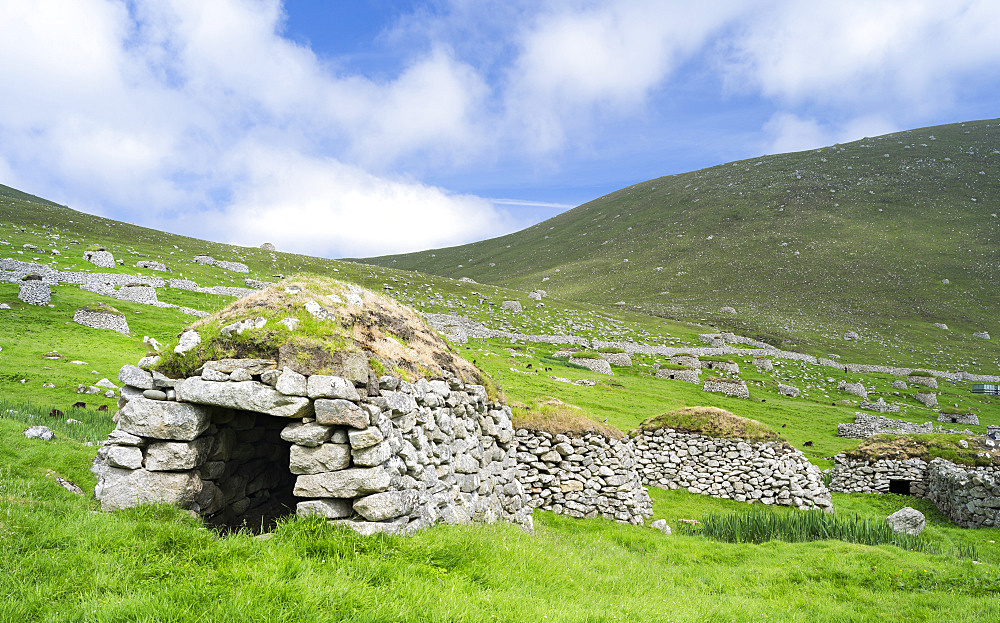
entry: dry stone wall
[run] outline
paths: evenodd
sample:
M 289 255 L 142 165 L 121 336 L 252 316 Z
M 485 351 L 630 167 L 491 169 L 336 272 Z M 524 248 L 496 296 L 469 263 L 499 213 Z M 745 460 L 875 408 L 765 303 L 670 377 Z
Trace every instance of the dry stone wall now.
M 641 525 L 645 518 L 652 514 L 651 501 L 637 471 L 633 444 L 627 440 L 616 440 L 592 433 L 577 437 L 523 429 L 518 429 L 515 434 L 515 446 L 517 453 L 517 477 L 526 490 L 530 506 L 580 518 L 600 516 L 618 521 Z
M 229 526 L 256 522 L 293 507 L 300 514 L 316 514 L 361 533 L 409 533 L 438 521 L 453 523 L 507 520 L 531 530 L 530 506 L 516 474 L 516 456 L 509 407 L 490 401 L 484 388 L 448 378 L 410 383 L 391 377 L 350 380 L 326 375 L 305 376 L 265 360 L 230 360 L 206 363 L 199 376 L 174 381 L 130 365 L 121 371 L 123 405 L 117 427 L 99 453 L 97 496 L 106 511 L 147 502 L 166 502 L 193 510 L 209 520 Z
M 748 502 L 809 508 L 832 508 L 830 492 L 823 484 L 821 471 L 799 451 L 783 443 L 767 442 L 750 443 L 740 439 L 722 439 L 680 432 L 670 429 L 661 429 L 653 431 L 638 431 L 634 439 L 638 470 L 644 485 L 667 489 L 685 489 L 693 493 Z
M 750 397 L 748 388 L 745 382 L 740 379 L 709 378 L 705 380 L 703 384 L 703 391 L 720 392 L 728 396 L 747 399 Z
M 832 470 L 831 490 L 836 492 L 853 493 L 890 493 L 895 486 L 891 487 L 892 481 L 897 481 L 906 485 L 900 485 L 899 492 L 925 498 L 927 491 L 926 473 L 927 463 L 920 458 L 904 459 L 883 459 L 875 461 L 869 461 L 862 459 L 854 459 L 840 454 L 834 457 L 835 464 Z
M 927 496 L 943 514 L 947 515 L 953 523 L 965 528 L 994 527 L 1000 526 L 1000 468 L 995 467 L 981 468 L 963 468 L 942 459 L 935 459 L 930 464 L 927 470 L 928 492 Z

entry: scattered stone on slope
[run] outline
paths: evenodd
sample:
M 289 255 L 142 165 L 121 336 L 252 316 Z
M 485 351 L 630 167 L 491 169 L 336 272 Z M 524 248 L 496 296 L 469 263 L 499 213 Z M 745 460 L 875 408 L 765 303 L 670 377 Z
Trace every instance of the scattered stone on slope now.
M 925 516 L 919 511 L 910 507 L 905 507 L 888 516 L 887 521 L 894 531 L 915 536 L 920 534 L 923 530 L 925 526 Z

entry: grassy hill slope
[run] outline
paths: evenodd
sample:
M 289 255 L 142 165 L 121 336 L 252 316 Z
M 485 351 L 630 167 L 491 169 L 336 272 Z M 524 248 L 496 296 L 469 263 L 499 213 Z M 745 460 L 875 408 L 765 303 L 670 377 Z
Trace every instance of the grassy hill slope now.
M 370 263 L 526 289 L 543 288 L 553 295 L 604 305 L 619 303 L 653 314 L 712 323 L 816 354 L 844 353 L 869 361 L 885 360 L 998 370 L 996 340 L 1000 335 L 1000 216 L 1000 119 L 912 130 L 809 151 L 756 158 L 639 183 L 595 200 L 521 232 L 469 245 L 363 260 Z M 992 331 L 994 342 L 972 338 L 973 331 Z M 861 333 L 861 341 L 846 343 L 842 338 L 848 330 Z M 724 305 L 738 309 L 735 316 L 719 312 Z M 947 323 L 950 332 L 932 327 L 935 322 Z

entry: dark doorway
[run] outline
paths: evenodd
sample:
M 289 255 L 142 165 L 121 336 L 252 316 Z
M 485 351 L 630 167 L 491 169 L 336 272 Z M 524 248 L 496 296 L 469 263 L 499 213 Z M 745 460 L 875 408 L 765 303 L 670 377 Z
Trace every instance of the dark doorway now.
M 911 495 L 910 486 L 912 481 L 899 479 L 891 479 L 889 482 L 889 493 L 904 495 Z
M 296 477 L 289 470 L 290 443 L 281 439 L 280 433 L 289 421 L 256 413 L 241 411 L 230 411 L 214 424 L 217 428 L 209 462 L 203 468 L 203 481 L 208 476 L 218 489 L 216 503 L 202 515 L 206 520 L 224 532 L 244 529 L 256 534 L 272 530 L 279 519 L 295 512 L 296 500 L 292 493 Z

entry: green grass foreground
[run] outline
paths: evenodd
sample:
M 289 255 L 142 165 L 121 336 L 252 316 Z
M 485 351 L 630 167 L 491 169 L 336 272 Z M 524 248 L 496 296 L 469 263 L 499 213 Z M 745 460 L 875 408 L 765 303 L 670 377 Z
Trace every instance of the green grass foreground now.
M 242 533 L 222 538 L 176 508 L 148 507 L 110 514 L 98 513 L 89 492 L 95 482 L 88 470 L 95 449 L 61 436 L 47 443 L 21 438 L 22 423 L 0 420 L 0 616 L 0 621 L 759 621 L 879 621 L 890 611 L 895 619 L 914 621 L 994 621 L 1000 618 L 1000 555 L 991 541 L 1000 537 L 1000 530 L 961 530 L 953 527 L 925 502 L 896 496 L 835 496 L 835 504 L 847 512 L 878 518 L 910 502 L 928 515 L 927 539 L 944 547 L 979 543 L 982 564 L 955 557 L 839 542 L 728 544 L 698 536 L 665 536 L 654 530 L 601 520 L 576 520 L 537 511 L 533 536 L 511 526 L 437 526 L 411 537 L 361 537 L 331 528 L 321 521 L 290 519 L 265 540 Z M 655 513 L 676 527 L 678 518 L 745 509 L 746 505 L 679 492 L 652 491 Z M 78 497 L 62 489 L 45 471 L 50 470 L 81 485 L 89 494 Z M 767 509 L 779 515 L 798 512 L 788 509 Z

